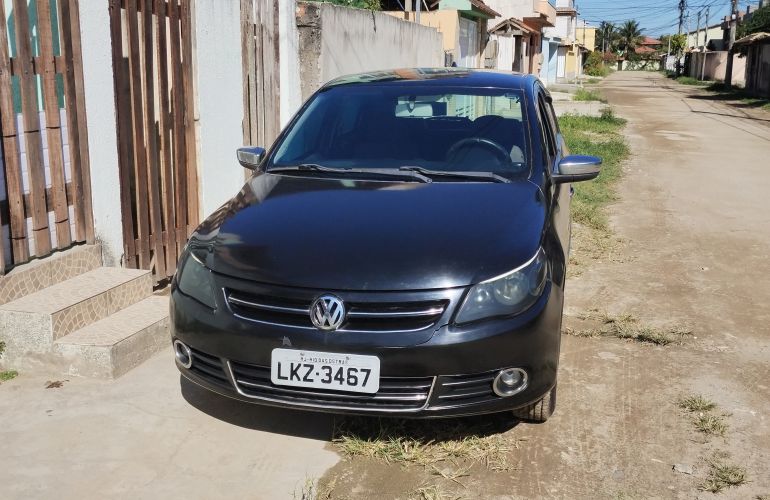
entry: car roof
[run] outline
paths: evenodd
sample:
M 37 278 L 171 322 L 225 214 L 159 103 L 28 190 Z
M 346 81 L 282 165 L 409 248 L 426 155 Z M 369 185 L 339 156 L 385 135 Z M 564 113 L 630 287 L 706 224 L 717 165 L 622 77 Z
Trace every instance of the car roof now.
M 324 85 L 323 89 L 344 85 L 408 85 L 413 82 L 429 83 L 436 86 L 511 88 L 523 89 L 531 86 L 538 80 L 534 75 L 517 73 L 507 71 L 455 68 L 404 68 L 391 70 L 378 71 L 341 76 L 330 81 Z

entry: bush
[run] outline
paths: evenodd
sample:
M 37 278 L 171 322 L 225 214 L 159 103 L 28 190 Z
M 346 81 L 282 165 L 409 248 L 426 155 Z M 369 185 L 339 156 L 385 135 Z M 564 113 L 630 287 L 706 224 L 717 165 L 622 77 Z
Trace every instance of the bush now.
M 603 57 L 601 53 L 595 51 L 590 53 L 586 61 L 585 66 L 585 74 L 592 76 L 598 76 L 602 77 L 606 76 L 610 72 L 604 64 Z
M 584 73 L 590 76 L 595 77 L 604 77 L 608 75 L 610 71 L 607 67 L 602 64 L 597 66 L 586 66 Z

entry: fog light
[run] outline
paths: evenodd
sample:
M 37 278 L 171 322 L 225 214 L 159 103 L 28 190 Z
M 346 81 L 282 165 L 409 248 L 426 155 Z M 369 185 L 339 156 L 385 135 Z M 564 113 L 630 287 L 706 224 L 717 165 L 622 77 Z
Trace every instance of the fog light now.
M 523 369 L 515 368 L 505 369 L 500 371 L 494 380 L 493 385 L 493 390 L 495 394 L 501 397 L 508 397 L 518 393 L 526 388 L 528 381 L 527 373 Z
M 182 342 L 176 339 L 173 343 L 176 358 L 179 364 L 188 370 L 192 364 L 192 356 L 190 348 Z

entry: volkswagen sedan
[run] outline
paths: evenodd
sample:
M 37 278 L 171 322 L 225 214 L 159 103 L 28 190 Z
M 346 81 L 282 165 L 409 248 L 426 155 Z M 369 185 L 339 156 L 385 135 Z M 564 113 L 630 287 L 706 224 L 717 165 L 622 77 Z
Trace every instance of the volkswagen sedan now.
M 568 155 L 546 88 L 532 75 L 449 69 L 406 69 L 342 77 L 325 85 L 308 100 L 270 148 L 248 147 L 236 152 L 240 164 L 254 171 L 241 191 L 195 230 L 180 261 L 171 292 L 172 339 L 178 368 L 185 377 L 206 389 L 247 402 L 328 412 L 428 417 L 504 412 L 521 421 L 544 422 L 555 408 L 566 265 L 569 251 L 571 183 L 597 177 L 601 159 Z

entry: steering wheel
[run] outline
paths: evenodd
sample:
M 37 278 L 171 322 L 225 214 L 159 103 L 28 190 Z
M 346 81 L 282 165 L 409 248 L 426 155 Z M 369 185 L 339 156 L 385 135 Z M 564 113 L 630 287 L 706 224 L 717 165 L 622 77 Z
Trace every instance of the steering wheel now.
M 491 139 L 479 137 L 472 137 L 461 139 L 451 146 L 447 153 L 447 158 L 451 163 L 451 158 L 455 156 L 462 149 L 475 146 L 481 146 L 493 153 L 504 165 L 512 165 L 512 160 L 509 153 L 499 144 Z

